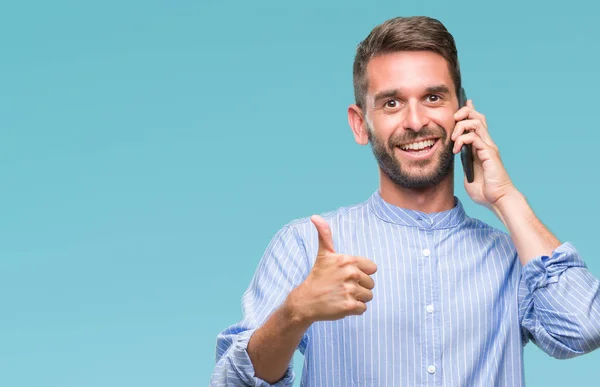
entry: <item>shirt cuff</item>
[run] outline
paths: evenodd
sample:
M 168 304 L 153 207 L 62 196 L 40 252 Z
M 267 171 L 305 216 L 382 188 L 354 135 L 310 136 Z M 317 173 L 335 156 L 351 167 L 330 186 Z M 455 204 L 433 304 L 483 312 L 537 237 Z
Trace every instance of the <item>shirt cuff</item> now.
M 522 274 L 529 290 L 532 294 L 536 289 L 544 287 L 549 284 L 558 282 L 559 276 L 566 270 L 571 267 L 585 267 L 585 263 L 573 245 L 569 242 L 565 242 L 555 249 L 550 256 L 539 256 L 528 262 L 523 268 Z
M 230 360 L 230 365 L 246 385 L 258 387 L 288 387 L 292 386 L 295 378 L 291 362 L 282 379 L 281 379 L 273 385 L 255 376 L 255 370 L 247 351 L 248 344 L 250 337 L 254 334 L 255 329 L 242 332 L 238 334 L 234 345 L 233 352 L 229 358 Z

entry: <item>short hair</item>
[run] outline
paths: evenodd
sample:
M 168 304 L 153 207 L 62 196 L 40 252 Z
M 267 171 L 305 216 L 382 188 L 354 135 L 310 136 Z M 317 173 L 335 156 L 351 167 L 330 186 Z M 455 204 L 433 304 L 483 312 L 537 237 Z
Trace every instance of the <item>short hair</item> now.
M 412 16 L 410 17 L 398 17 L 390 19 L 375 27 L 366 38 L 358 45 L 353 67 L 353 78 L 355 98 L 355 102 L 362 110 L 365 106 L 365 100 L 368 87 L 368 81 L 366 71 L 369 60 L 379 55 L 403 51 L 434 51 L 446 59 L 457 94 L 461 86 L 461 77 L 457 51 L 454 38 L 439 20 L 424 16 Z

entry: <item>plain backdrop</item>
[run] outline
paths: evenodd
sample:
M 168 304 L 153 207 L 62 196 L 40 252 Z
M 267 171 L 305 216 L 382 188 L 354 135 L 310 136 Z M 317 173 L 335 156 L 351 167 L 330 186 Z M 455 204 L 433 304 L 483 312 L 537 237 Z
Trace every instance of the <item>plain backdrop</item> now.
M 595 2 L 501 1 L 496 3 L 431 1 L 304 1 L 300 2 L 190 1 L 117 1 L 89 2 L 59 0 L 6 2 L 0 6 L 0 366 L 0 385 L 9 387 L 156 386 L 207 386 L 214 362 L 216 334 L 241 318 L 240 300 L 272 235 L 288 221 L 363 201 L 377 189 L 377 167 L 369 147 L 356 146 L 347 123 L 346 109 L 353 101 L 351 68 L 356 46 L 374 26 L 393 16 L 428 15 L 442 20 L 457 40 L 464 84 L 477 109 L 485 114 L 509 174 L 542 220 L 563 241 L 569 240 L 579 249 L 593 274 L 600 276 L 597 228 L 600 207 L 598 203 L 599 28 Z M 527 386 L 591 386 L 597 375 L 600 351 L 573 360 L 555 361 L 530 343 L 524 351 Z M 493 214 L 469 200 L 460 182 L 455 189 L 468 214 L 501 228 Z M 303 357 L 294 357 L 298 370 Z

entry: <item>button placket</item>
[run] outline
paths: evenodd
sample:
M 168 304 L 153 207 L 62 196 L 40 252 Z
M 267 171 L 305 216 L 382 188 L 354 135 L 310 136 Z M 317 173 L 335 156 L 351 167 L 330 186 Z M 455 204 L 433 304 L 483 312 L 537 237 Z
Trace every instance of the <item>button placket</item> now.
M 437 269 L 438 265 L 438 254 L 432 249 L 436 246 L 435 239 L 435 233 L 433 229 L 424 230 L 425 237 L 421 246 L 421 263 L 425 271 L 424 281 L 428 284 L 425 288 L 425 297 L 423 306 L 425 330 L 428 336 L 426 356 L 425 370 L 430 377 L 437 379 L 441 370 L 437 368 L 436 364 L 441 358 L 441 334 L 440 317 L 436 311 L 440 297 L 439 292 L 440 286 L 439 282 L 440 280 Z

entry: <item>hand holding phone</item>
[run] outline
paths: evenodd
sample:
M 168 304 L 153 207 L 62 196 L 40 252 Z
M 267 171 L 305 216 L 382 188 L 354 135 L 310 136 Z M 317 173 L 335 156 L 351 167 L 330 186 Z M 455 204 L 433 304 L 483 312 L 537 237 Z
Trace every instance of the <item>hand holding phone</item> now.
M 463 167 L 464 172 L 468 182 L 471 183 L 474 181 L 474 170 L 473 161 L 472 144 L 464 144 L 461 149 L 461 159 Z M 467 97 L 464 89 L 461 87 L 459 91 L 458 99 L 459 101 L 459 109 L 466 105 Z

